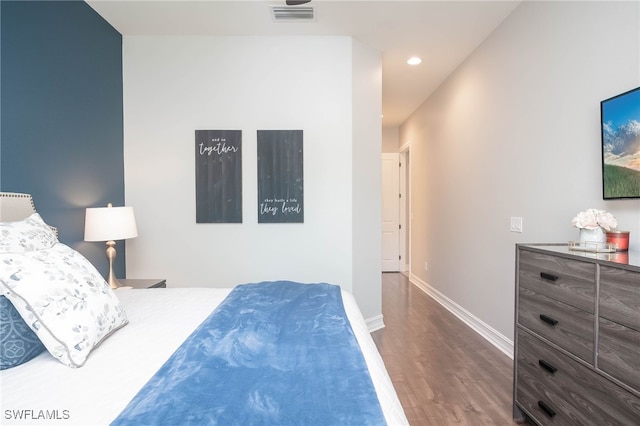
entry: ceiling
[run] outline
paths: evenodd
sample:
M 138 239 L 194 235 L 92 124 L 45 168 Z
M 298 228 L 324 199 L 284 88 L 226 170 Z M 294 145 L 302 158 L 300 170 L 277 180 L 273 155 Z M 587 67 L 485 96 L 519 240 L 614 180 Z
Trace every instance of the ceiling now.
M 444 1 L 420 0 L 407 1 L 355 0 L 313 0 L 308 4 L 314 6 L 315 20 L 308 22 L 274 22 L 270 5 L 284 5 L 285 0 L 226 0 L 85 0 L 88 4 L 124 36 L 137 35 L 227 35 L 260 36 L 281 35 L 326 36 L 351 36 L 382 52 L 382 104 L 384 126 L 398 126 L 407 119 L 442 82 L 517 6 L 521 1 L 485 1 L 481 0 L 463 1 L 454 0 Z M 421 65 L 410 66 L 405 63 L 413 55 L 423 58 Z

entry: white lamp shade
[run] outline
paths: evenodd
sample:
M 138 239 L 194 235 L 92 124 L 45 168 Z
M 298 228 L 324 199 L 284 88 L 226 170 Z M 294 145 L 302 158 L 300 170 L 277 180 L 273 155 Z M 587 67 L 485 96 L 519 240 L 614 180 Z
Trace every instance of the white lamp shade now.
M 134 213 L 132 207 L 102 207 L 98 208 L 86 208 L 84 241 L 101 241 L 122 240 L 138 236 Z

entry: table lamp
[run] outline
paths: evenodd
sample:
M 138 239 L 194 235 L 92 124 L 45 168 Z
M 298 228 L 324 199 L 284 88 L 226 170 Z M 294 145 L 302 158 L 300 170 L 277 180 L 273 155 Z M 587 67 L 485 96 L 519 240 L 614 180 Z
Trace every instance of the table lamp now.
M 120 285 L 113 271 L 113 263 L 116 256 L 115 240 L 122 240 L 137 237 L 137 231 L 133 208 L 131 207 L 113 207 L 110 202 L 107 207 L 91 208 L 86 209 L 84 241 L 106 241 L 106 256 L 109 262 L 109 270 L 107 281 L 111 288 L 118 288 Z

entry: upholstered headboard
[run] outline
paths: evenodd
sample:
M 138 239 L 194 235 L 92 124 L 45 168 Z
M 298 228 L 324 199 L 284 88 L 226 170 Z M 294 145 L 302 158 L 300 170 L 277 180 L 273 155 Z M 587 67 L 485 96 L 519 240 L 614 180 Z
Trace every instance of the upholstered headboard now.
M 24 219 L 32 214 L 36 211 L 32 196 L 30 194 L 16 193 L 0 192 L 0 221 L 3 222 L 18 221 Z
M 22 193 L 0 192 L 0 222 L 8 222 L 19 221 L 26 218 L 36 212 L 36 211 L 32 196 L 29 194 Z M 57 236 L 57 228 L 51 227 L 54 231 Z

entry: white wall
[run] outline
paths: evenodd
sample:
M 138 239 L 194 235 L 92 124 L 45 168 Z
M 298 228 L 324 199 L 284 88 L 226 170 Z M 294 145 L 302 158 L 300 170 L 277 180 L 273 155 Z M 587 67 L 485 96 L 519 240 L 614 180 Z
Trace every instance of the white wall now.
M 199 286 L 226 287 L 246 282 L 283 279 L 307 282 L 332 282 L 352 292 L 354 286 L 354 264 L 361 262 L 379 271 L 379 260 L 373 265 L 354 250 L 353 209 L 380 209 L 373 199 L 363 199 L 361 204 L 353 203 L 352 194 L 362 189 L 353 180 L 354 166 L 374 176 L 380 161 L 357 163 L 353 161 L 354 141 L 352 75 L 353 46 L 350 37 L 171 37 L 125 36 L 123 41 L 125 191 L 127 204 L 135 208 L 140 237 L 127 241 L 127 271 L 130 278 L 163 277 L 174 287 Z M 194 131 L 198 129 L 242 129 L 243 175 L 243 224 L 195 224 L 195 150 Z M 304 224 L 257 224 L 256 133 L 257 129 L 304 129 Z M 358 302 L 369 306 L 364 317 L 380 315 L 379 283 L 372 282 L 369 289 L 373 296 L 360 292 Z M 364 128 L 379 130 L 379 114 Z M 380 184 L 375 180 L 368 187 L 379 193 Z M 380 152 L 380 143 L 375 141 L 373 148 Z M 381 90 L 372 83 L 372 93 Z M 380 67 L 368 61 L 366 67 Z
M 400 133 L 400 128 L 397 126 L 386 126 L 382 128 L 382 153 L 397 153 L 400 147 L 399 139 Z
M 353 54 L 353 129 L 352 176 L 354 189 L 352 195 L 353 215 L 352 219 L 353 231 L 353 293 L 369 323 L 370 329 L 377 329 L 383 326 L 381 307 L 381 268 L 382 238 L 381 234 L 382 214 L 381 138 L 382 82 L 381 53 L 367 47 L 357 40 L 353 40 L 352 46 Z
M 571 227 L 571 220 L 576 213 L 591 207 L 609 210 L 617 216 L 620 229 L 631 230 L 633 249 L 640 250 L 640 200 L 602 201 L 601 189 L 600 101 L 640 85 L 640 2 L 522 2 L 514 12 L 401 127 L 400 144 L 411 141 L 412 181 L 412 273 L 414 281 L 434 289 L 507 339 L 513 339 L 515 259 L 515 244 L 519 242 L 565 242 L 577 238 L 577 230 Z M 524 217 L 524 232 L 520 234 L 509 232 L 510 216 Z

